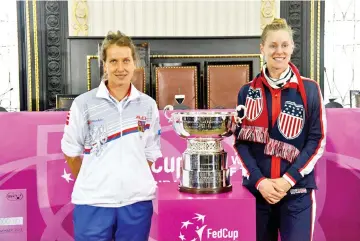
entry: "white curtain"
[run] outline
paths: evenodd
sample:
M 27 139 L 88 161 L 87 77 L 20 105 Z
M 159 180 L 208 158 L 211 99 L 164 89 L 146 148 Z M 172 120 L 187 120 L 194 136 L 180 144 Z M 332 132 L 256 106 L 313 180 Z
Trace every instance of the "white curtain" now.
M 325 5 L 325 37 L 324 42 L 325 52 L 324 67 L 325 65 L 324 82 L 324 89 L 325 87 L 324 96 L 327 104 L 330 99 L 336 99 L 335 101 L 340 103 L 345 107 L 350 107 L 350 90 L 360 90 L 360 6 L 360 1 L 356 0 L 326 0 Z

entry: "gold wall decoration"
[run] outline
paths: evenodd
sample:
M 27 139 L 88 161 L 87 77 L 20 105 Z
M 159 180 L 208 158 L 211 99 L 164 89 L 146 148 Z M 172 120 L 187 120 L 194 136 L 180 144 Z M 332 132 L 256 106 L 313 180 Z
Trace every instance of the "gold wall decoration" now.
M 29 4 L 29 0 L 26 0 L 25 4 L 26 10 L 26 24 L 27 52 L 27 70 L 28 68 L 27 75 L 27 107 L 28 111 L 32 111 L 32 63 L 31 65 L 32 59 L 31 47 L 30 28 L 30 15 Z
M 310 5 L 310 79 L 314 80 L 314 60 L 315 56 L 314 49 L 314 42 L 315 34 L 314 36 L 315 22 L 315 11 L 314 7 L 315 3 L 313 2 L 316 0 L 311 0 Z
M 72 7 L 72 12 L 74 24 L 73 22 L 72 27 L 74 31 L 74 35 L 79 36 L 88 36 L 88 4 L 87 0 L 74 0 Z
M 35 87 L 35 107 L 36 111 L 40 111 L 40 87 L 39 64 L 39 52 L 38 39 L 37 16 L 37 4 L 36 0 L 25 0 L 25 11 L 26 33 L 26 46 L 27 68 L 27 111 L 33 111 L 33 90 Z M 31 12 L 32 13 L 31 20 L 30 18 Z M 35 63 L 33 68 L 32 63 Z
M 321 2 L 322 1 L 318 0 L 317 9 L 317 74 L 316 79 L 317 77 L 317 82 L 320 83 L 320 25 L 321 17 L 320 19 L 321 11 Z
M 91 60 L 95 59 L 98 60 L 99 58 L 99 56 L 97 55 L 88 55 L 87 58 L 87 90 L 90 91 L 92 87 L 91 84 Z
M 218 54 L 212 55 L 214 54 L 206 55 L 208 54 L 204 54 L 202 55 L 151 55 L 150 58 L 193 58 L 257 58 L 259 61 L 260 68 L 259 71 L 261 71 L 263 64 L 263 56 L 260 54 Z
M 34 43 L 34 57 L 35 85 L 35 93 L 36 107 L 36 111 L 40 111 L 40 87 L 39 70 L 39 66 L 38 47 L 38 42 L 37 19 L 37 9 L 36 0 L 32 0 L 33 16 L 33 23 Z
M 321 31 L 321 0 L 317 0 L 317 4 L 316 5 L 315 0 L 311 0 L 310 5 L 310 77 L 311 79 L 317 81 L 320 85 L 320 52 L 321 48 L 320 43 Z
M 274 19 L 276 16 L 276 5 L 275 0 L 261 0 L 261 5 L 260 18 L 261 30 L 263 30 L 264 29 L 266 25 L 270 24 Z

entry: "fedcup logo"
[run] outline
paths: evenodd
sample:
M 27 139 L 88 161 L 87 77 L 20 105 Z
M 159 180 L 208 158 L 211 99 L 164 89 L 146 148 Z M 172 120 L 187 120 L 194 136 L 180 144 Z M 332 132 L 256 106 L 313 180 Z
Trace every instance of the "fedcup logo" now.
M 204 241 L 208 240 L 225 241 L 237 241 L 239 236 L 238 230 L 231 230 L 227 228 L 213 229 L 210 225 L 206 224 L 205 217 L 207 216 L 202 214 L 194 213 L 194 216 L 188 220 L 181 222 L 180 233 L 178 237 L 181 241 L 189 240 L 192 241 Z

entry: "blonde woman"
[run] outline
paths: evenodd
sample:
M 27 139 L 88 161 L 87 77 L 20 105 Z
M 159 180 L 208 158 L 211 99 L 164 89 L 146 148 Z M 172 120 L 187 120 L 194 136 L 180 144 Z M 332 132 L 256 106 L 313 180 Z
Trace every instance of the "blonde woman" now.
M 243 166 L 243 185 L 249 189 L 256 197 L 257 219 L 257 241 L 277 241 L 279 232 L 282 241 L 311 241 L 313 236 L 316 209 L 315 194 L 316 184 L 314 172 L 315 165 L 324 152 L 326 140 L 326 121 L 325 110 L 319 86 L 315 81 L 301 76 L 297 68 L 289 61 L 294 50 L 293 31 L 284 19 L 275 19 L 272 23 L 266 26 L 262 33 L 260 49 L 265 59 L 265 64 L 256 78 L 241 88 L 238 97 L 238 103 L 247 107 L 246 116 L 236 134 L 235 146 Z

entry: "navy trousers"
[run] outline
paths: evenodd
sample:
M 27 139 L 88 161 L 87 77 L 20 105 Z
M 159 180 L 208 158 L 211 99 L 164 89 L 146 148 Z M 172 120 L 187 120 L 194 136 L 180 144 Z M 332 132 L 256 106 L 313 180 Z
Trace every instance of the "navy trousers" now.
M 152 201 L 144 201 L 118 208 L 99 207 L 84 205 L 75 205 L 73 213 L 74 231 L 75 241 L 144 241 L 149 239 L 149 236 L 153 211 Z
M 280 232 L 281 241 L 312 241 L 315 219 L 316 210 L 315 191 L 310 189 L 299 189 L 295 190 L 291 190 L 281 201 L 274 205 L 269 204 L 261 197 L 256 197 L 256 209 L 257 241 L 279 241 L 278 236 Z

